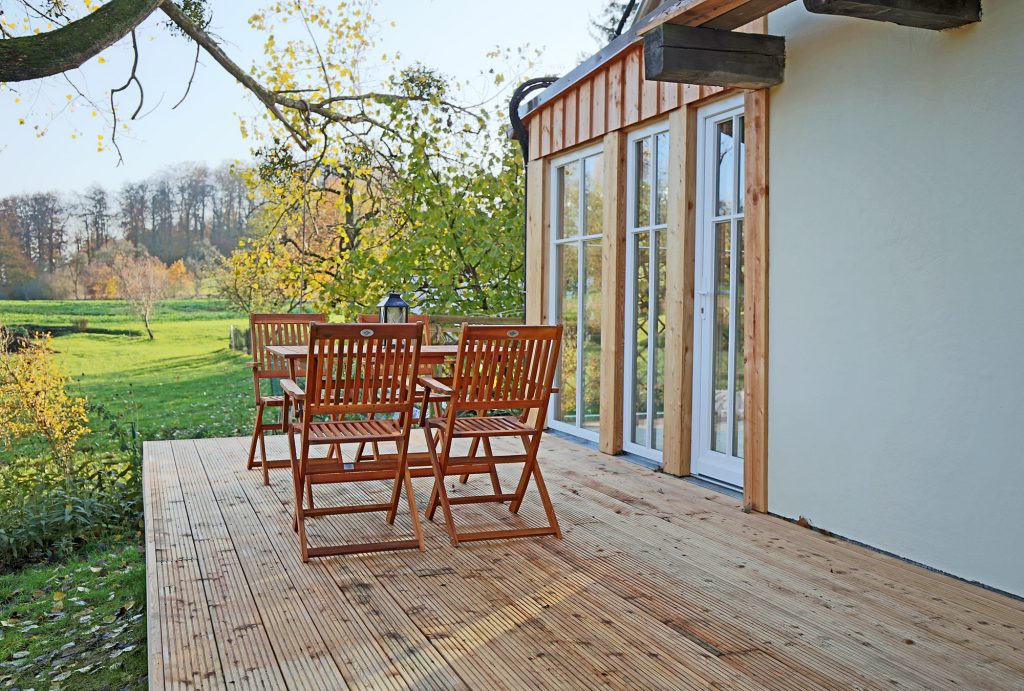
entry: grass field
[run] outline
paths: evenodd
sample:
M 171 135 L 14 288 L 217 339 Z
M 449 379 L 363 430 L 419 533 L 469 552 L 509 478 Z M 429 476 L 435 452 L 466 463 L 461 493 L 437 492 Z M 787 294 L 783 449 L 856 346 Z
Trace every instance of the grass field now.
M 227 349 L 229 325 L 245 326 L 245 317 L 230 310 L 226 302 L 215 300 L 185 300 L 164 302 L 153 324 L 156 340 L 150 341 L 122 303 L 114 301 L 0 301 L 0 324 L 45 327 L 72 327 L 76 321 L 87 320 L 84 330 L 55 337 L 53 343 L 78 393 L 118 415 L 135 418 L 142 440 L 245 435 L 251 428 L 251 378 L 244 364 L 248 356 Z M 64 561 L 29 566 L 0 576 L 0 688 L 122 689 L 144 686 L 147 662 L 145 646 L 145 562 L 139 537 L 86 546 Z M 110 437 L 102 432 L 103 421 L 92 415 L 93 432 L 80 443 L 84 451 L 109 452 Z M 3 464 L 35 450 L 30 444 L 2 451 Z

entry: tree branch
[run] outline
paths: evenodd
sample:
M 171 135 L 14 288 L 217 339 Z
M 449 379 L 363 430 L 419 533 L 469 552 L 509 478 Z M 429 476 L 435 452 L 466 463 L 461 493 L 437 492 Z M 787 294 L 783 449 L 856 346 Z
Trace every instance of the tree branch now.
M 156 10 L 162 0 L 112 0 L 94 12 L 55 30 L 34 35 L 0 40 L 0 82 L 16 82 L 37 79 L 58 74 L 76 68 L 125 36 Z

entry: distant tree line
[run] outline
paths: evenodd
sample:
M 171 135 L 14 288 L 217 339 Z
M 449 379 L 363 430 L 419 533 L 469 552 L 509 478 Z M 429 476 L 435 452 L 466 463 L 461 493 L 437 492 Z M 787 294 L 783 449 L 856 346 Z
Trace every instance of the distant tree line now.
M 26 298 L 43 297 L 99 297 L 87 291 L 80 280 L 114 243 L 124 243 L 169 265 L 182 261 L 197 279 L 248 235 L 255 205 L 249 198 L 244 180 L 232 166 L 225 165 L 212 169 L 202 164 L 184 164 L 160 173 L 144 181 L 128 182 L 115 192 L 96 184 L 79 193 L 43 192 L 0 198 L 0 297 Z

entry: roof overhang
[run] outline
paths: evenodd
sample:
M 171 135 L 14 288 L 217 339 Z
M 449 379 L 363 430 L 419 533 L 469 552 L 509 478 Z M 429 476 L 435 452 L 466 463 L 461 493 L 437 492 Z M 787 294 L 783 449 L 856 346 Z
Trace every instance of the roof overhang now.
M 794 1 L 792 0 L 665 0 L 652 11 L 641 17 L 622 34 L 525 104 L 520 107 L 520 116 L 524 119 L 546 103 L 554 99 L 598 69 L 616 58 L 631 46 L 643 40 L 645 34 L 664 24 L 673 24 L 730 30 L 738 28 Z

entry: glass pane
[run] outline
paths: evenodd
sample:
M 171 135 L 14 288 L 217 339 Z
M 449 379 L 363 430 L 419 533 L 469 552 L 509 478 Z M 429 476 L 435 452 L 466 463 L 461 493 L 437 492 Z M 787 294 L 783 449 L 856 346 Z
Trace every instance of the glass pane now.
M 580 186 L 579 161 L 575 161 L 558 169 L 558 184 L 560 211 L 560 216 L 558 226 L 558 236 L 563 238 L 576 236 L 579 232 L 579 210 Z
M 576 425 L 576 376 L 578 320 L 578 247 L 576 243 L 557 246 L 559 269 L 560 320 L 564 325 L 562 352 L 559 378 L 560 392 L 557 396 L 554 413 L 554 419 Z
M 649 335 L 648 330 L 650 322 L 649 287 L 650 240 L 648 233 L 635 234 L 635 282 L 634 323 L 632 327 L 635 333 L 634 372 L 635 378 L 633 382 L 633 428 L 631 432 L 631 439 L 634 443 L 645 446 L 649 446 L 649 439 L 647 419 L 647 404 L 648 392 L 647 383 L 649 355 Z
M 655 225 L 662 225 L 667 223 L 668 195 L 669 134 L 665 132 L 657 135 L 655 139 L 656 154 L 655 158 L 656 164 L 655 197 Z
M 581 424 L 584 428 L 597 430 L 599 426 L 600 410 L 600 387 L 601 319 L 601 279 L 602 249 L 600 240 L 595 239 L 584 242 L 584 271 L 585 287 L 582 343 L 583 351 L 583 370 L 580 384 L 583 388 L 582 403 L 583 408 Z
M 733 119 L 716 124 L 716 205 L 716 215 L 720 216 L 732 214 L 735 207 L 733 206 L 735 185 L 734 175 L 735 171 L 735 163 L 733 137 Z
M 713 345 L 712 350 L 711 395 L 711 449 L 723 453 L 728 453 L 728 412 L 730 404 L 728 386 L 729 369 L 730 285 L 731 222 L 720 222 L 715 225 L 714 286 L 714 307 L 712 331 Z
M 601 154 L 584 159 L 584 190 L 586 229 L 586 234 L 601 234 L 603 230 L 603 168 Z
M 639 228 L 650 226 L 650 201 L 652 166 L 651 140 L 647 138 L 636 142 L 636 164 L 637 168 L 635 197 L 636 205 L 634 220 L 634 227 Z
M 734 402 L 733 456 L 744 458 L 744 393 L 745 389 L 744 380 L 745 373 L 744 360 L 744 326 L 745 304 L 744 297 L 745 275 L 743 239 L 743 221 L 739 220 L 737 224 L 736 253 L 737 268 L 736 307 L 735 365 L 736 369 L 734 380 L 735 391 Z
M 737 192 L 739 213 L 743 213 L 744 209 L 745 193 L 745 118 L 741 115 L 738 120 L 739 124 L 739 153 L 737 161 L 739 168 L 739 184 Z
M 665 353 L 666 331 L 665 317 L 667 252 L 665 239 L 666 235 L 665 231 L 656 231 L 654 235 L 656 256 L 657 285 L 655 286 L 656 304 L 655 328 L 654 354 L 653 391 L 653 449 L 662 450 L 664 445 L 665 378 Z

